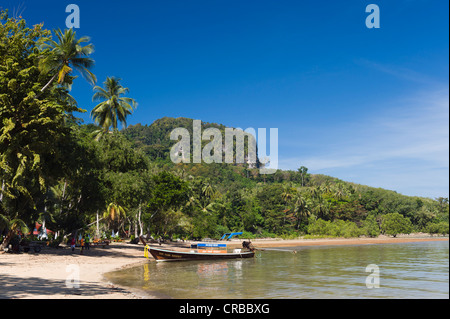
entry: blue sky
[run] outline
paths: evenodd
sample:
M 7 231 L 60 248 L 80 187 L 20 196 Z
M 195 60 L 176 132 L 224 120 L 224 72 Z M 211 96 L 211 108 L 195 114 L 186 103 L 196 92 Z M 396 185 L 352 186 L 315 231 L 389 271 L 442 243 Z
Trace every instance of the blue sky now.
M 307 166 L 311 172 L 334 176 L 344 180 L 394 190 L 402 194 L 432 197 L 449 196 L 449 39 L 448 0 L 351 0 L 345 1 L 231 0 L 97 1 L 79 0 L 62 1 L 2 0 L 0 5 L 22 15 L 30 25 L 42 22 L 47 29 L 65 28 L 66 6 L 74 2 L 81 8 L 80 26 L 76 34 L 90 36 L 96 50 L 93 56 L 99 85 L 109 76 L 119 76 L 139 105 L 127 124 L 149 124 L 163 116 L 186 117 L 243 128 L 278 128 L 279 142 L 279 168 L 296 169 L 302 165 Z M 72 93 L 83 109 L 93 110 L 92 87 L 81 78 L 76 80 Z M 379 6 L 381 29 L 367 29 L 365 7 L 372 2 Z M 87 122 L 92 122 L 88 114 L 79 114 Z

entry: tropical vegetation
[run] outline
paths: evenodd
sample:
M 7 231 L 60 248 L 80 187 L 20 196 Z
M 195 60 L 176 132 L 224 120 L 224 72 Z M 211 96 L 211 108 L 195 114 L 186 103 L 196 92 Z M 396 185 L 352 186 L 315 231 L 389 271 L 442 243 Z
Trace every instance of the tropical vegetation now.
M 28 27 L 23 19 L 9 18 L 6 11 L 1 11 L 0 32 L 0 232 L 3 249 L 17 233 L 27 234 L 37 221 L 54 231 L 59 240 L 78 233 L 87 233 L 97 237 L 108 236 L 113 232 L 123 237 L 137 236 L 148 234 L 155 237 L 188 239 L 209 237 L 216 238 L 229 231 L 242 231 L 247 238 L 262 237 L 334 236 L 339 237 L 377 236 L 381 234 L 396 236 L 401 233 L 424 232 L 435 234 L 449 234 L 449 198 L 428 198 L 402 195 L 393 191 L 346 182 L 330 176 L 310 174 L 304 165 L 293 171 L 277 170 L 273 175 L 260 174 L 259 161 L 254 166 L 244 163 L 176 164 L 171 161 L 169 151 L 175 142 L 170 139 L 170 131 L 182 126 L 192 133 L 192 118 L 162 118 L 149 125 L 126 126 L 126 121 L 138 104 L 135 100 L 124 95 L 131 92 L 122 86 L 118 77 L 107 77 L 103 87 L 94 86 L 93 100 L 100 102 L 90 112 L 96 124 L 83 124 L 73 115 L 83 111 L 69 93 L 78 72 L 93 84 L 97 77 L 91 72 L 94 62 L 92 58 L 93 46 L 87 37 L 78 38 L 74 30 L 49 32 L 40 25 Z M 214 127 L 224 132 L 226 126 L 214 123 L 202 123 L 203 128 Z M 118 123 L 126 127 L 119 132 Z

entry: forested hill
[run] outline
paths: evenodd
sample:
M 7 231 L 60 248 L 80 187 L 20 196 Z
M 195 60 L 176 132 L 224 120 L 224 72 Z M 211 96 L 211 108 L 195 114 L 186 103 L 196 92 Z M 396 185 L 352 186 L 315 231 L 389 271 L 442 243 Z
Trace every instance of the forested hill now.
M 134 146 L 140 149 L 152 159 L 165 158 L 169 159 L 169 154 L 170 148 L 174 145 L 175 141 L 170 140 L 170 134 L 174 129 L 179 127 L 186 128 L 192 135 L 193 120 L 188 118 L 179 117 L 179 118 L 164 117 L 157 120 L 150 125 L 145 125 L 137 124 L 133 126 L 129 126 L 121 132 L 132 141 Z M 202 128 L 213 127 L 224 130 L 224 125 L 202 123 Z
M 147 155 L 151 162 L 164 171 L 169 171 L 192 184 L 199 183 L 204 186 L 212 187 L 214 195 L 208 198 L 203 198 L 203 211 L 215 212 L 215 226 L 211 225 L 204 229 L 209 236 L 218 235 L 221 230 L 243 230 L 255 234 L 295 234 L 299 233 L 317 235 L 356 236 L 363 234 L 374 235 L 384 231 L 381 227 L 383 216 L 394 214 L 393 219 L 401 217 L 397 224 L 405 224 L 400 232 L 419 231 L 444 232 L 441 228 L 448 229 L 448 198 L 433 199 L 401 195 L 394 191 L 346 182 L 334 177 L 316 174 L 309 174 L 306 167 L 301 167 L 297 170 L 291 171 L 278 170 L 275 174 L 265 175 L 260 173 L 258 168 L 250 168 L 245 164 L 174 164 L 170 161 L 169 150 L 175 142 L 170 140 L 170 132 L 177 127 L 184 127 L 192 134 L 192 119 L 163 117 L 150 125 L 137 124 L 122 131 L 135 149 L 141 150 Z M 213 123 L 202 123 L 202 130 L 211 127 L 218 128 L 222 133 L 226 129 L 224 125 Z
M 127 138 L 132 141 L 134 146 L 143 151 L 149 158 L 154 160 L 159 159 L 170 159 L 170 148 L 178 141 L 171 140 L 170 135 L 172 131 L 178 128 L 186 128 L 190 135 L 190 153 L 192 159 L 193 149 L 193 138 L 194 134 L 193 129 L 193 119 L 181 117 L 178 118 L 164 117 L 149 125 L 137 124 L 133 126 L 129 126 L 122 131 Z M 225 125 L 215 123 L 201 122 L 201 134 L 208 128 L 214 128 L 219 130 L 222 138 L 221 145 L 225 145 Z M 248 138 L 244 138 L 244 152 L 247 160 L 248 151 L 247 147 L 248 143 Z M 206 140 L 202 140 L 202 148 L 211 141 Z M 236 154 L 236 143 L 234 140 L 233 147 L 233 154 Z M 259 167 L 259 161 L 257 158 L 254 167 Z

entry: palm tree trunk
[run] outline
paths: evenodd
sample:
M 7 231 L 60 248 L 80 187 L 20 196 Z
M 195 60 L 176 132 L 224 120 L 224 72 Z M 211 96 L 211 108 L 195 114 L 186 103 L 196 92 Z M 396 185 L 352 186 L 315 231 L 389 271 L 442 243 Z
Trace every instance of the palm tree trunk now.
M 0 203 L 3 199 L 3 194 L 5 186 L 5 183 L 3 179 L 2 181 L 2 185 L 0 195 Z
M 2 252 L 7 248 L 9 244 L 11 239 L 12 239 L 14 232 L 13 230 L 9 230 L 0 247 L 0 252 Z
M 58 74 L 57 72 L 49 81 L 40 91 L 41 92 L 37 94 L 35 98 L 36 99 L 38 99 L 42 94 L 55 79 Z
M 141 219 L 141 203 L 140 201 L 139 208 L 139 212 L 138 217 L 139 227 L 140 229 L 139 236 L 142 236 L 143 234 L 143 225 Z
M 58 74 L 57 72 L 49 81 L 41 90 L 41 92 L 45 92 L 44 91 L 55 79 Z
M 99 230 L 99 212 L 97 209 L 96 218 L 96 235 L 98 239 L 100 237 Z

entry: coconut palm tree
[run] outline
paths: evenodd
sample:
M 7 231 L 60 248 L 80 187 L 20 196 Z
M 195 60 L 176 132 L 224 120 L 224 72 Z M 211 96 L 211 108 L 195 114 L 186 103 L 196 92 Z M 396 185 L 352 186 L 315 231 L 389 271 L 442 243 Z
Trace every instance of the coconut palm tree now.
M 319 197 L 316 202 L 315 204 L 314 211 L 317 215 L 319 219 L 320 218 L 324 219 L 327 217 L 330 210 L 330 206 L 329 202 L 328 202 L 321 197 Z
M 201 194 L 202 196 L 207 198 L 210 200 L 214 199 L 214 198 L 216 195 L 216 191 L 214 186 L 208 181 L 202 183 L 202 188 L 201 190 L 202 194 Z
M 283 187 L 283 191 L 281 195 L 282 200 L 284 201 L 287 206 L 288 202 L 294 198 L 296 191 L 296 189 L 292 187 L 292 186 L 288 184 Z
M 304 167 L 306 166 L 301 166 L 298 170 L 299 173 L 301 178 L 301 185 L 302 187 L 306 185 L 306 182 L 308 178 L 308 168 Z
M 108 223 L 110 227 L 114 227 L 115 225 L 119 225 L 122 220 L 122 219 L 126 217 L 126 212 L 124 208 L 116 203 L 112 202 L 107 206 L 107 208 L 105 212 L 104 211 L 103 217 Z
M 117 131 L 118 122 L 120 122 L 126 127 L 126 117 L 132 113 L 137 106 L 137 103 L 134 99 L 122 96 L 130 91 L 128 88 L 124 88 L 120 83 L 121 79 L 113 77 L 108 77 L 104 83 L 104 88 L 97 86 L 94 87 L 95 94 L 93 96 L 93 101 L 103 101 L 92 109 L 91 115 L 97 124 L 102 127 L 101 133 L 107 133 L 112 125 L 113 131 Z M 102 137 L 100 133 L 97 137 L 97 138 Z
M 340 182 L 336 184 L 334 193 L 335 197 L 336 197 L 340 200 L 346 196 L 347 194 L 346 188 L 344 184 L 341 182 Z
M 214 209 L 217 204 L 215 200 L 219 195 L 216 190 L 214 186 L 208 181 L 200 181 L 196 189 L 189 198 L 185 206 L 186 207 L 191 207 L 194 209 L 198 208 L 201 212 L 206 213 L 211 213 Z
M 302 219 L 306 219 L 311 215 L 311 211 L 309 207 L 310 206 L 308 201 L 306 197 L 305 196 L 301 194 L 297 194 L 294 199 L 294 213 L 296 214 L 297 218 L 297 224 L 296 226 L 298 230 L 300 223 Z
M 331 182 L 327 180 L 323 185 L 322 187 L 322 191 L 325 193 L 331 193 L 333 188 L 332 187 Z
M 94 84 L 96 81 L 96 77 L 90 70 L 94 65 L 94 60 L 89 57 L 94 51 L 94 47 L 90 43 L 84 46 L 81 45 L 90 41 L 90 38 L 85 36 L 77 40 L 76 33 L 73 29 L 68 29 L 63 32 L 59 29 L 54 31 L 58 41 L 49 40 L 41 45 L 42 50 L 50 50 L 39 63 L 39 69 L 45 74 L 52 74 L 53 76 L 41 90 L 41 94 L 57 79 L 57 84 L 71 84 L 73 77 L 69 76 L 75 68 L 89 83 Z
M 322 188 L 319 186 L 313 186 L 308 188 L 308 191 L 312 198 L 313 199 L 315 200 L 321 197 L 322 195 Z
M 6 236 L 0 246 L 0 252 L 1 252 L 8 246 L 16 231 L 20 230 L 23 234 L 28 234 L 29 230 L 25 222 L 21 219 L 16 217 L 14 218 L 8 218 L 7 216 L 0 214 L 0 225 L 4 226 L 4 228 L 8 230 Z

